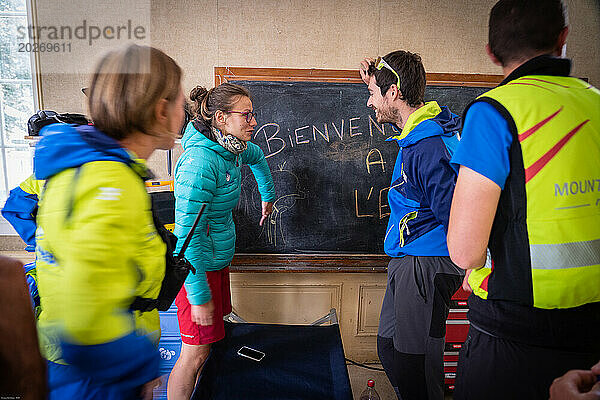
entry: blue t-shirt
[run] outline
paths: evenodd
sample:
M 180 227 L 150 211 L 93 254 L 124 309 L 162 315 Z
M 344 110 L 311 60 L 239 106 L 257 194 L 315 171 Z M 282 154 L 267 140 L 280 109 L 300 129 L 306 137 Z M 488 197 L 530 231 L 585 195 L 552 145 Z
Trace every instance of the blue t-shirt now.
M 466 115 L 459 144 L 452 158 L 451 163 L 465 166 L 493 181 L 502 189 L 510 170 L 509 150 L 512 143 L 512 137 L 506 119 L 489 103 L 479 101 L 473 104 Z

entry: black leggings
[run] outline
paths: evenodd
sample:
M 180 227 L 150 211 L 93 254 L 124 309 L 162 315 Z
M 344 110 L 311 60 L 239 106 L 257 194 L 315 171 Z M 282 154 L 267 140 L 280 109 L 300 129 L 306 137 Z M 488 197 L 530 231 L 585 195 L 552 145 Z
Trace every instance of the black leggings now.
M 427 390 L 424 390 L 427 386 L 425 374 L 425 354 L 418 355 L 402 353 L 395 350 L 392 338 L 384 338 L 377 335 L 377 345 L 378 355 L 388 378 L 397 394 L 399 399 L 408 400 L 428 400 Z

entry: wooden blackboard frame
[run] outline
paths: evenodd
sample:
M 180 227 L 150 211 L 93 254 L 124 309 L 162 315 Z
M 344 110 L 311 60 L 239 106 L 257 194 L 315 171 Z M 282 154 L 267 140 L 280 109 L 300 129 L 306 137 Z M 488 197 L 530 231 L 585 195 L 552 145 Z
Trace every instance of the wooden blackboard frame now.
M 386 255 L 372 254 L 349 255 L 332 253 L 328 254 L 259 254 L 237 253 L 234 258 L 230 270 L 234 272 L 301 272 L 306 273 L 315 272 L 326 273 L 337 272 L 354 273 L 377 272 L 385 272 L 390 258 Z M 218 66 L 214 68 L 214 81 L 216 86 L 231 80 L 265 81 L 302 82 L 325 82 L 362 83 L 358 70 L 314 69 L 235 67 Z M 502 75 L 442 73 L 426 73 L 427 85 L 446 86 L 477 87 L 495 87 L 503 80 Z
M 215 87 L 230 80 L 273 81 L 333 82 L 356 83 L 362 83 L 358 70 L 312 69 L 271 68 L 237 67 L 214 67 Z M 426 73 L 427 85 L 475 87 L 495 87 L 503 80 L 503 75 L 475 74 L 441 73 Z

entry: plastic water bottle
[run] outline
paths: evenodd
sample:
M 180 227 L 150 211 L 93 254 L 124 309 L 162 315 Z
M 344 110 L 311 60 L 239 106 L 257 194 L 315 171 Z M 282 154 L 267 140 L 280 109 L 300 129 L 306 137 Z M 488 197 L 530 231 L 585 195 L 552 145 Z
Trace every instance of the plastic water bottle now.
M 372 380 L 368 380 L 367 384 L 367 388 L 361 393 L 359 400 L 380 400 L 380 397 L 374 387 L 375 385 L 375 381 L 371 379 Z

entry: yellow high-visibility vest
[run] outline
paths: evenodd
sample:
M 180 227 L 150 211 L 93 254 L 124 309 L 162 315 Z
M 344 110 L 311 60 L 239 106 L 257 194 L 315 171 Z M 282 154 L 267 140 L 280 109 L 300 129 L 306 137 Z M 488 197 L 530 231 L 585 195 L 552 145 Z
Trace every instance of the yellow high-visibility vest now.
M 469 282 L 476 295 L 484 299 L 496 299 L 512 301 L 544 309 L 569 308 L 600 301 L 600 91 L 582 80 L 561 76 L 530 75 L 513 80 L 486 93 L 477 99 L 493 105 L 507 120 L 513 137 L 510 153 L 510 172 L 501 195 L 491 234 L 489 245 L 493 265 L 476 270 L 470 275 Z

